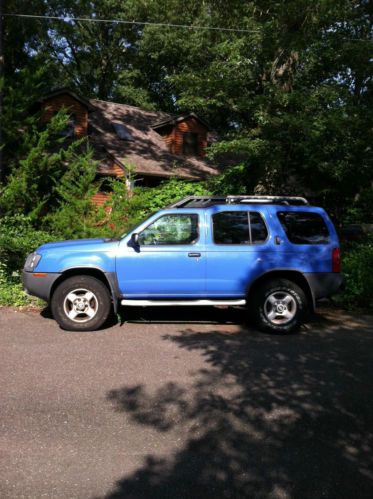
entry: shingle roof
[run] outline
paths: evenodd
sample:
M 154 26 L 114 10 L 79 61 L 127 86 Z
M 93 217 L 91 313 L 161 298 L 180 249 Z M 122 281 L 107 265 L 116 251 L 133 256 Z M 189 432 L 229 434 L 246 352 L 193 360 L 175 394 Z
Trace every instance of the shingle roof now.
M 61 87 L 55 89 L 39 98 L 37 102 L 41 103 L 59 95 L 68 94 L 74 98 L 76 100 L 85 106 L 88 110 L 88 111 L 92 111 L 92 108 L 90 102 L 86 99 L 78 95 L 67 87 Z
M 152 127 L 155 130 L 163 127 L 166 125 L 174 125 L 191 117 L 195 118 L 196 119 L 206 127 L 206 129 L 210 129 L 210 125 L 193 112 L 190 112 L 190 113 L 182 115 L 173 116 L 169 116 L 169 117 L 158 122 L 153 124 Z
M 179 156 L 170 153 L 163 138 L 151 127 L 160 122 L 170 122 L 175 118 L 165 113 L 146 111 L 134 106 L 92 99 L 90 103 L 93 109 L 89 116 L 90 141 L 95 149 L 105 149 L 108 153 L 125 167 L 129 165 L 133 167 L 136 174 L 140 174 L 165 177 L 176 176 L 187 179 L 201 179 L 218 173 L 217 168 L 204 159 Z M 112 122 L 123 123 L 132 136 L 133 140 L 122 140 L 116 135 Z

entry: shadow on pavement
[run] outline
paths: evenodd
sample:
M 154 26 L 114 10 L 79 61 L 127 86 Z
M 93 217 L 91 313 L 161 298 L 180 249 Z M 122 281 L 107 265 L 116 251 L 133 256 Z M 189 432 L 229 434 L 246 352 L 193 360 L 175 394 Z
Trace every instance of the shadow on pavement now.
M 373 494 L 373 340 L 372 317 L 353 318 L 341 312 L 340 317 L 317 321 L 299 335 L 276 337 L 242 329 L 236 333 L 227 334 L 211 326 L 203 334 L 186 327 L 180 333 L 164 336 L 164 341 L 175 343 L 181 349 L 199 352 L 205 359 L 206 367 L 195 373 L 191 387 L 176 382 L 165 384 L 155 391 L 149 391 L 145 385 L 124 386 L 110 392 L 107 397 L 115 410 L 129 417 L 140 426 L 152 427 L 164 435 L 176 433 L 185 437 L 184 448 L 162 458 L 148 454 L 141 468 L 131 475 L 125 475 L 106 496 L 110 498 L 276 498 L 370 498 Z
M 120 307 L 118 311 L 118 315 L 111 313 L 105 323 L 99 330 L 110 328 L 118 324 L 122 325 L 128 323 L 149 323 L 160 324 L 164 323 L 177 324 L 235 324 L 246 325 L 248 320 L 247 312 L 244 307 L 197 307 Z M 53 320 L 53 316 L 50 307 L 46 306 L 39 314 L 45 319 Z
M 225 324 L 244 324 L 247 320 L 247 312 L 245 307 L 204 307 L 196 306 L 180 307 L 176 306 L 172 307 L 121 307 L 119 313 L 122 323 L 139 323 L 143 322 L 150 323 L 172 323 L 176 324 L 183 323 L 198 323 Z

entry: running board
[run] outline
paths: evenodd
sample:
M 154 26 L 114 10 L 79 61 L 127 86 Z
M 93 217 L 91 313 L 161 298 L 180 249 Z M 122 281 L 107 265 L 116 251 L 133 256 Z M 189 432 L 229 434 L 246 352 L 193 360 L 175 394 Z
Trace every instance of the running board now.
M 246 305 L 246 299 L 226 300 L 209 300 L 205 299 L 193 300 L 152 300 L 130 299 L 121 299 L 121 305 L 128 306 L 241 306 Z

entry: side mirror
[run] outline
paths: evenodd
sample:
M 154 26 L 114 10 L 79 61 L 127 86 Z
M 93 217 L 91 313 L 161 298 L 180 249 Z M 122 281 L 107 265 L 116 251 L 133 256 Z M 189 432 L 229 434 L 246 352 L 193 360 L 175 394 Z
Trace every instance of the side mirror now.
M 131 245 L 135 246 L 136 247 L 140 246 L 139 245 L 139 234 L 137 233 L 133 233 L 131 236 Z

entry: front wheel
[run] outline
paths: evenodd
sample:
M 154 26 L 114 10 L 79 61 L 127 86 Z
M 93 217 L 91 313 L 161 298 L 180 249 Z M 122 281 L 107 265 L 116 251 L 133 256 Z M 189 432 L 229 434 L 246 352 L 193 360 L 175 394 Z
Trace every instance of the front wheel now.
M 94 331 L 104 324 L 110 312 L 111 306 L 110 296 L 107 288 L 104 283 L 92 276 L 73 276 L 65 280 L 58 286 L 53 295 L 51 302 L 51 308 L 54 318 L 63 329 L 74 331 Z
M 251 307 L 256 325 L 262 330 L 277 333 L 290 333 L 299 328 L 305 316 L 307 307 L 307 300 L 304 291 L 297 285 L 291 281 L 283 279 L 270 281 L 261 286 L 256 293 Z

